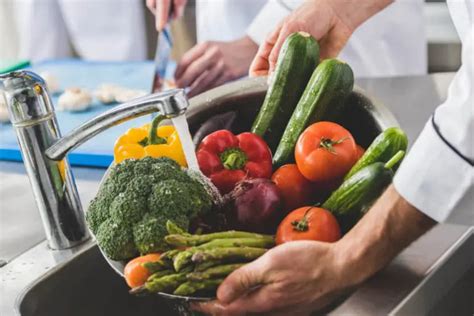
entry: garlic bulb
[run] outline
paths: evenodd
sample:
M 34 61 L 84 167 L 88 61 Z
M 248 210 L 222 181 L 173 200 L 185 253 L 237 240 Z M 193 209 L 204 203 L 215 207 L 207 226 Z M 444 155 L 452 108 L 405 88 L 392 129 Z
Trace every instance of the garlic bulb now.
M 119 86 L 114 84 L 108 84 L 106 83 L 101 85 L 94 91 L 94 95 L 101 103 L 108 104 L 116 102 L 116 97 L 117 91 L 124 89 Z
M 69 88 L 64 91 L 64 93 L 60 95 L 58 102 L 58 106 L 59 110 L 66 111 L 76 112 L 80 111 L 84 111 L 90 108 L 92 101 L 92 97 L 90 93 L 86 90 L 79 88 Z

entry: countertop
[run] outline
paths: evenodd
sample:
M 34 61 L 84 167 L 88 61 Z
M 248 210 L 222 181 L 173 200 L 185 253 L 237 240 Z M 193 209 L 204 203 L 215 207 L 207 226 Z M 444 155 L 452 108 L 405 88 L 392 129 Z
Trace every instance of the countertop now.
M 364 284 L 331 313 L 336 314 L 380 315 L 392 312 L 402 314 L 413 312 L 427 312 L 431 310 L 435 301 L 446 295 L 451 287 L 463 274 L 474 266 L 472 228 L 460 225 L 440 224 L 411 245 L 403 252 L 386 268 Z M 21 163 L 0 162 L 0 259 L 7 263 L 2 269 L 2 282 L 0 294 L 0 314 L 12 315 L 14 298 L 19 293 L 12 293 L 14 280 L 7 279 L 9 266 L 14 265 L 16 258 L 29 249 L 33 248 L 45 239 L 40 219 L 24 169 Z M 452 73 L 425 76 L 372 79 L 360 79 L 355 83 L 383 103 L 392 111 L 412 143 L 435 108 L 446 98 L 448 86 L 453 77 Z M 98 184 L 105 169 L 73 168 L 83 204 L 86 206 L 97 190 Z M 456 269 L 449 269 L 449 279 L 436 277 L 455 259 Z M 469 195 L 458 207 L 471 207 L 474 198 L 472 190 Z M 419 304 L 420 295 L 426 298 L 423 304 Z M 22 225 L 18 224 L 20 218 Z M 459 258 L 460 249 L 462 253 Z

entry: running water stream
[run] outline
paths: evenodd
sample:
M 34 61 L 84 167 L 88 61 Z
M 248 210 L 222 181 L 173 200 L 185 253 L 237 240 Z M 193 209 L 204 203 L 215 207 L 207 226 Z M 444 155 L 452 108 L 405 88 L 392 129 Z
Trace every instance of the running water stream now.
M 185 114 L 184 114 L 171 118 L 173 124 L 177 132 L 181 142 L 184 153 L 188 166 L 188 168 L 192 170 L 199 171 L 199 167 L 196 156 L 195 151 L 194 143 L 193 143 L 189 129 L 188 123 Z

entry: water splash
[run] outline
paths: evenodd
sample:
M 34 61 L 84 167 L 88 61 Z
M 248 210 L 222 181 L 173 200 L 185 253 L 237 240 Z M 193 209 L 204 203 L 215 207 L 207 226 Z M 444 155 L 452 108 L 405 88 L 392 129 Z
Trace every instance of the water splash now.
M 189 128 L 185 114 L 182 114 L 171 119 L 174 126 L 177 132 L 182 144 L 183 150 L 189 169 L 199 171 L 199 167 L 196 156 L 194 144 L 192 140 L 191 135 L 189 131 Z

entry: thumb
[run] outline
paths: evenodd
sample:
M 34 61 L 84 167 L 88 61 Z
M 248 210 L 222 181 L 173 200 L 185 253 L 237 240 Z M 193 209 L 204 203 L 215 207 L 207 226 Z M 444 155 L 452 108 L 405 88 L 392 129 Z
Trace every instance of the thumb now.
M 264 284 L 264 279 L 267 270 L 265 262 L 265 255 L 257 260 L 243 266 L 232 273 L 227 277 L 219 287 L 217 293 L 218 301 L 224 304 L 228 304 L 240 297 L 248 293 L 260 285 Z

